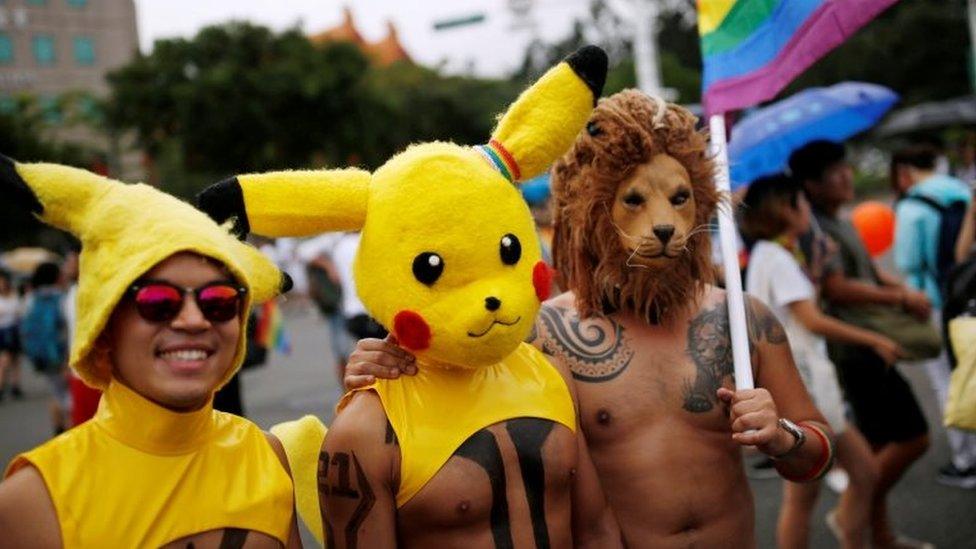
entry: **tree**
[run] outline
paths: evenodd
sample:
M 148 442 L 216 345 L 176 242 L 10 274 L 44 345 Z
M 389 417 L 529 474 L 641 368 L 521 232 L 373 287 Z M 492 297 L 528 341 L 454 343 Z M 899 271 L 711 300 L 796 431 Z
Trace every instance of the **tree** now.
M 430 69 L 403 63 L 384 68 L 376 66 L 351 42 L 316 46 L 295 29 L 279 34 L 245 22 L 206 28 L 193 38 L 157 41 L 153 50 L 109 76 L 113 96 L 108 109 L 109 121 L 117 128 L 135 128 L 141 144 L 154 160 L 154 171 L 163 188 L 180 196 L 191 196 L 204 185 L 228 174 L 286 168 L 357 165 L 373 169 L 410 143 L 423 140 L 452 139 L 464 143 L 482 142 L 489 134 L 495 113 L 516 96 L 517 88 L 507 82 L 443 76 Z
M 16 107 L 9 112 L 0 113 L 0 152 L 15 160 L 25 162 L 56 162 L 81 167 L 90 167 L 94 152 L 77 145 L 57 142 L 44 135 L 50 130 L 45 119 L 46 109 L 32 96 L 15 97 Z M 44 225 L 31 214 L 23 209 L 23 205 L 0 199 L 0 250 L 20 245 L 42 245 L 54 249 L 64 249 L 72 241 L 66 234 Z

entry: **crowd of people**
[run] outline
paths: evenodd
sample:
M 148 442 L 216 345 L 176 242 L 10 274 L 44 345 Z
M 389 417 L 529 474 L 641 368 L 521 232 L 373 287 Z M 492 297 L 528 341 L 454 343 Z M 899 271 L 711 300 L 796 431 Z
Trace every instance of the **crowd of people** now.
M 356 169 L 255 174 L 227 179 L 200 193 L 199 210 L 153 188 L 120 183 L 59 165 L 21 164 L 0 156 L 0 186 L 47 222 L 76 234 L 86 259 L 79 277 L 75 260 L 37 266 L 22 299 L 9 277 L 0 280 L 0 376 L 16 388 L 20 353 L 50 382 L 53 440 L 14 458 L 0 486 L 0 531 L 10 546 L 300 545 L 296 516 L 335 546 L 529 546 L 755 546 L 754 509 L 742 455 L 756 451 L 785 483 L 777 535 L 782 547 L 806 547 L 820 482 L 835 460 L 850 480 L 827 522 L 842 547 L 927 547 L 900 532 L 887 510 L 890 491 L 930 446 L 929 428 L 912 388 L 893 365 L 922 360 L 943 407 L 950 368 L 939 312 L 950 305 L 941 285 L 951 264 L 967 261 L 976 224 L 969 186 L 937 172 L 935 151 L 917 146 L 892 156 L 892 189 L 898 194 L 895 263 L 902 277 L 879 268 L 842 212 L 854 199 L 853 172 L 842 144 L 817 140 L 792 153 L 788 173 L 755 180 L 743 194 L 739 226 L 750 257 L 745 274 L 754 389 L 734 386 L 726 295 L 714 279 L 709 230 L 720 201 L 706 139 L 688 110 L 630 89 L 597 102 L 606 74 L 607 56 L 592 46 L 572 54 L 519 97 L 486 145 L 473 148 L 441 143 L 415 145 L 372 174 Z M 293 425 L 270 435 L 237 414 L 216 411 L 218 389 L 227 390 L 248 360 L 247 314 L 293 285 L 325 316 L 345 393 L 332 426 L 294 446 Z M 547 266 L 528 210 L 512 186 L 552 165 L 552 269 Z M 941 483 L 976 488 L 976 435 L 949 430 L 952 460 L 937 473 Z M 68 430 L 69 361 L 76 379 L 102 394 L 89 419 Z M 323 236 L 279 242 L 274 259 L 227 231 L 232 224 L 238 233 Z M 436 207 L 415 208 L 421 190 L 440 200 Z M 954 214 L 959 234 L 945 236 Z

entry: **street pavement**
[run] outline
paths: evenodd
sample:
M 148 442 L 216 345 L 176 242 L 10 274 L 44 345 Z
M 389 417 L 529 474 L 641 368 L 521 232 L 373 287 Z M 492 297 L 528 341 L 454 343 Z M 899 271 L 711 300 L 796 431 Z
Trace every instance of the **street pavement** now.
M 312 414 L 329 421 L 332 408 L 339 394 L 326 326 L 316 313 L 292 303 L 285 310 L 292 351 L 290 355 L 275 354 L 267 365 L 245 372 L 242 377 L 246 414 L 265 429 L 278 422 Z M 930 541 L 940 548 L 976 548 L 976 490 L 968 491 L 939 485 L 934 481 L 937 468 L 948 460 L 945 436 L 924 371 L 917 367 L 902 367 L 921 401 L 932 431 L 932 447 L 922 460 L 911 468 L 889 498 L 892 521 L 899 531 L 914 538 Z M 47 386 L 25 363 L 24 371 L 26 398 L 22 401 L 11 401 L 9 395 L 0 405 L 0 462 L 5 464 L 16 454 L 43 442 L 50 434 L 47 406 Z M 757 538 L 760 548 L 775 547 L 775 523 L 781 500 L 782 480 L 751 480 L 755 497 Z M 838 546 L 822 521 L 826 512 L 837 504 L 837 496 L 824 486 L 812 526 L 812 548 L 825 548 Z M 314 547 L 305 532 L 306 545 Z

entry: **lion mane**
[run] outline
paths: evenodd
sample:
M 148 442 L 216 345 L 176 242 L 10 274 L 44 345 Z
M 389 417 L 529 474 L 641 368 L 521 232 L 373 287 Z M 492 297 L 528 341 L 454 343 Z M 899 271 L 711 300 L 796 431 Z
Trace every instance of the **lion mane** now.
M 654 323 L 667 322 L 694 304 L 707 285 L 714 281 L 715 271 L 711 261 L 711 242 L 707 227 L 715 213 L 720 196 L 713 183 L 714 164 L 706 149 L 706 137 L 696 129 L 696 117 L 684 108 L 648 96 L 636 90 L 626 90 L 601 100 L 592 115 L 585 131 L 581 132 L 572 148 L 555 165 L 552 172 L 552 187 L 554 218 L 553 260 L 565 286 L 574 291 L 580 318 L 627 309 Z M 695 224 L 682 255 L 661 269 L 627 267 L 628 253 L 621 244 L 610 214 L 618 187 L 639 166 L 659 154 L 666 154 L 677 160 L 688 172 L 696 205 Z

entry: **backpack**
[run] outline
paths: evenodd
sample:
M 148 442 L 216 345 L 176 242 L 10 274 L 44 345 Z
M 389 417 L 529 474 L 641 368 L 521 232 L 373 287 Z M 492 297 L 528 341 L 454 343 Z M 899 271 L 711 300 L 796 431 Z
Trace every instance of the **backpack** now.
M 34 293 L 27 311 L 20 323 L 20 331 L 22 348 L 24 353 L 34 364 L 35 369 L 39 371 L 47 371 L 60 369 L 66 357 L 66 352 L 63 332 L 65 324 L 61 311 L 61 293 L 41 290 Z
M 309 294 L 315 304 L 323 316 L 330 316 L 338 312 L 341 303 L 342 291 L 341 287 L 331 279 L 326 271 L 317 265 L 311 264 L 307 264 L 307 272 L 309 283 Z
M 902 200 L 914 200 L 927 205 L 939 214 L 939 225 L 937 251 L 937 264 L 933 266 L 926 265 L 926 270 L 934 275 L 939 288 L 944 288 L 949 272 L 955 264 L 955 246 L 958 235 L 966 217 L 967 203 L 962 200 L 956 200 L 944 205 L 929 197 L 920 195 L 909 195 Z

